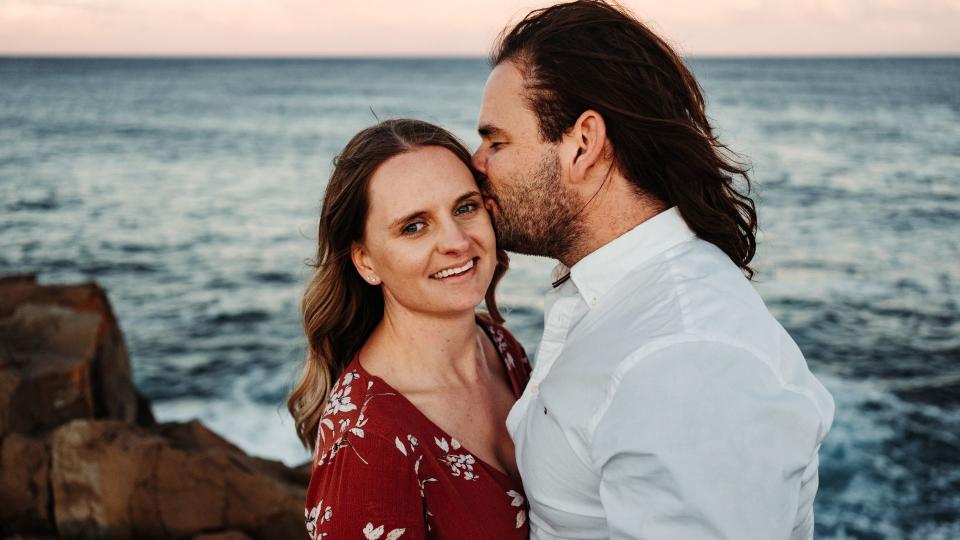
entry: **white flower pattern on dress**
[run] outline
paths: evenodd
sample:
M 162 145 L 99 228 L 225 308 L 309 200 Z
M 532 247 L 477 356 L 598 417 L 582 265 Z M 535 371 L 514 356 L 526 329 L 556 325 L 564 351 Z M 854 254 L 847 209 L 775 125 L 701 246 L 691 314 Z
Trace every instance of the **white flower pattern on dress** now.
M 352 389 L 351 383 L 360 376 L 358 371 L 354 370 L 344 374 L 331 391 L 332 393 L 327 406 L 320 422 L 317 449 L 321 448 L 321 443 L 326 441 L 327 435 L 323 428 L 329 430 L 331 436 L 338 436 L 331 445 L 329 451 L 316 456 L 316 465 L 322 465 L 331 461 L 342 447 L 352 447 L 347 437 L 348 433 L 360 438 L 366 437 L 364 428 L 368 420 L 366 413 L 367 408 L 371 400 L 379 395 L 391 395 L 389 394 L 371 394 L 366 397 L 360 408 L 356 423 L 352 428 L 350 418 L 339 418 L 335 428 L 334 417 L 339 414 L 356 410 L 357 406 L 352 401 L 350 394 Z M 357 453 L 358 458 L 366 464 L 365 459 Z M 368 391 L 372 386 L 372 380 L 367 385 Z
M 520 508 L 516 516 L 516 528 L 521 528 L 526 521 L 526 511 L 524 507 L 525 497 L 513 489 L 506 492 L 508 496 L 512 498 L 511 502 L 511 506 Z
M 350 384 L 359 374 L 355 371 L 346 374 L 342 380 L 340 387 L 331 390 L 331 394 L 323 414 L 325 416 L 342 412 L 348 412 L 356 409 L 356 404 L 352 403 L 350 395 L 352 388 Z
M 363 533 L 366 540 L 379 540 L 382 536 L 385 530 L 384 524 L 374 528 L 373 522 L 368 522 L 364 528 Z M 404 534 L 406 528 L 398 528 L 390 531 L 384 539 L 385 540 L 396 540 Z
M 515 363 L 510 352 L 509 344 L 501 329 L 495 327 L 490 330 L 493 341 L 502 357 L 504 357 L 505 361 L 511 368 L 515 367 Z
M 323 509 L 323 500 L 321 499 L 318 505 L 311 509 L 305 509 L 305 516 L 307 532 L 311 540 L 318 540 L 328 535 L 320 530 L 321 525 L 329 521 L 332 517 L 332 513 L 330 505 Z
M 427 483 L 432 482 L 437 482 L 436 478 L 431 477 L 429 478 L 422 478 L 420 471 L 420 466 L 423 456 L 424 455 L 420 455 L 417 459 L 414 466 L 415 474 L 419 485 L 421 498 L 425 498 L 425 487 Z
M 414 465 L 414 471 L 418 482 L 421 498 L 425 498 L 425 487 L 428 482 L 437 482 L 436 478 L 431 477 L 425 478 L 421 475 L 420 468 L 423 456 L 422 453 L 418 455 Z M 395 445 L 400 452 L 405 456 L 411 456 L 418 450 L 417 447 L 419 443 L 418 439 L 409 433 L 407 439 L 410 449 L 409 454 L 404 444 L 399 437 L 395 437 Z
M 474 470 L 473 466 L 476 462 L 474 456 L 467 452 L 457 453 L 452 452 L 455 450 L 463 450 L 460 442 L 455 438 L 451 438 L 449 445 L 444 437 L 435 437 L 435 441 L 438 447 L 446 454 L 438 460 L 447 464 L 451 469 L 452 476 L 461 477 L 467 480 L 475 480 L 480 477 Z

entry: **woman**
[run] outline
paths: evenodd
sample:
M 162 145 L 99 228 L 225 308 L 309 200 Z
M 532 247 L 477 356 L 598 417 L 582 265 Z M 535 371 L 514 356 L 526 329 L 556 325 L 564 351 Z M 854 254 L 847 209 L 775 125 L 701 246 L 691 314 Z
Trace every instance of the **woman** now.
M 527 383 L 530 367 L 521 345 L 504 329 L 494 299 L 495 286 L 506 269 L 507 257 L 496 249 L 493 230 L 470 166 L 470 154 L 456 138 L 437 126 L 414 120 L 385 121 L 355 135 L 337 159 L 322 206 L 316 271 L 306 291 L 302 306 L 308 349 L 304 371 L 288 402 L 302 442 L 314 451 L 312 478 L 307 493 L 306 520 L 310 538 L 418 539 L 527 538 L 526 506 L 504 417 Z M 485 298 L 490 316 L 476 316 L 475 307 Z

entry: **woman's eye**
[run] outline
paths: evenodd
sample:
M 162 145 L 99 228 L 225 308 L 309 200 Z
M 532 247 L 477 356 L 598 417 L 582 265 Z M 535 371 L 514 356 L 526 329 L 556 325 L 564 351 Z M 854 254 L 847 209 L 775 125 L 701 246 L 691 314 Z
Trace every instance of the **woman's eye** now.
M 478 205 L 472 202 L 468 203 L 462 205 L 457 209 L 456 214 L 461 215 L 473 212 L 477 209 Z
M 421 231 L 425 226 L 425 224 L 421 222 L 414 222 L 416 223 L 411 223 L 405 226 L 402 230 L 402 234 L 408 235 L 411 234 L 415 234 Z
M 492 149 L 496 149 L 503 145 L 505 143 L 501 142 L 491 142 L 490 144 L 490 148 Z

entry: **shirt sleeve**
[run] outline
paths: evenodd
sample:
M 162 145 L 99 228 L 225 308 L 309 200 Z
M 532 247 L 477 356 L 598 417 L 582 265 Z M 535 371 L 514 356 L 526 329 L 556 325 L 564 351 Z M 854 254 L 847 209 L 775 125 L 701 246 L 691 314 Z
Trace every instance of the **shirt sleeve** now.
M 389 441 L 384 437 L 367 432 L 362 437 L 350 433 L 335 446 L 335 455 L 326 458 L 326 462 L 315 467 L 308 492 L 306 514 L 308 536 L 312 539 L 369 538 L 390 539 L 424 538 L 426 534 L 424 514 L 420 485 L 417 478 L 415 461 L 399 441 Z
M 610 539 L 789 539 L 804 503 L 801 499 L 801 484 L 809 489 L 812 464 L 815 473 L 821 419 L 810 398 L 785 388 L 768 366 L 746 349 L 714 342 L 691 342 L 672 345 L 654 353 L 627 360 L 607 410 L 600 416 L 592 437 L 592 457 L 601 474 L 600 496 L 608 521 Z

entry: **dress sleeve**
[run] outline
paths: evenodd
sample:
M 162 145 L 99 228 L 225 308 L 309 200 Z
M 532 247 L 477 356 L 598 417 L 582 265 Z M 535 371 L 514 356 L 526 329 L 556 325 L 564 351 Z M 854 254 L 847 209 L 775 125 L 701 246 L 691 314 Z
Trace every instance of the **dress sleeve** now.
M 684 343 L 651 355 L 626 368 L 609 406 L 599 421 L 592 438 L 592 457 L 601 474 L 600 497 L 608 519 L 610 539 L 672 538 L 709 539 L 796 538 L 795 522 L 804 508 L 800 498 L 801 488 L 815 472 L 821 419 L 814 404 L 805 396 L 786 389 L 763 361 L 744 349 L 717 343 Z
M 367 432 L 362 435 L 348 433 L 323 456 L 322 464 L 315 466 L 307 496 L 308 505 L 306 509 L 307 532 L 311 539 L 353 539 L 404 540 L 425 538 L 425 521 L 421 489 L 415 469 L 416 464 L 399 441 L 388 441 L 386 437 Z

